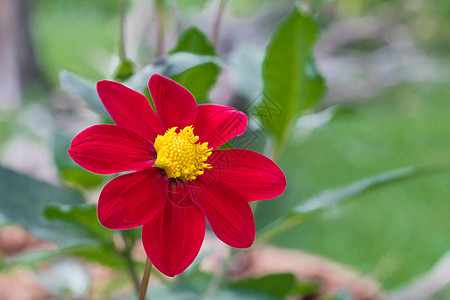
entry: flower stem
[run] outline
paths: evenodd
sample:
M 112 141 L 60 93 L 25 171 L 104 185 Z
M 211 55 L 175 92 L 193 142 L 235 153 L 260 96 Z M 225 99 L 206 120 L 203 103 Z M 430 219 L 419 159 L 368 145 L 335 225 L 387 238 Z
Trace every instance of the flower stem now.
M 163 0 L 156 0 L 154 1 L 155 5 L 156 23 L 157 30 L 156 51 L 156 57 L 160 57 L 164 55 L 164 30 L 165 32 L 164 24 L 164 4 Z
M 125 42 L 125 36 L 124 38 L 125 32 L 125 16 L 126 4 L 126 0 L 121 0 L 120 3 L 120 22 L 119 27 L 120 25 L 119 40 L 119 46 L 118 50 L 119 54 L 119 58 L 121 63 L 125 61 L 126 61 Z
M 219 33 L 222 17 L 225 10 L 227 0 L 220 0 L 219 6 L 214 22 L 211 35 L 211 39 L 213 44 L 216 44 L 218 40 Z
M 152 264 L 151 262 L 147 257 L 146 261 L 145 268 L 141 284 L 140 288 L 139 299 L 140 300 L 145 300 L 149 280 L 151 272 Z

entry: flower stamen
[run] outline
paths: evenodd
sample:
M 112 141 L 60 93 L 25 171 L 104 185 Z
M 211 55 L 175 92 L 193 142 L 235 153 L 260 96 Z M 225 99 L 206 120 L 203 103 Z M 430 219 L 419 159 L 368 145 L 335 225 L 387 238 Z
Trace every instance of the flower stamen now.
M 211 168 L 210 164 L 204 163 L 212 153 L 212 148 L 208 148 L 208 142 L 198 143 L 199 137 L 194 135 L 193 130 L 193 126 L 187 126 L 177 133 L 176 134 L 177 127 L 173 127 L 167 130 L 163 136 L 158 135 L 155 141 L 154 146 L 157 153 L 157 158 L 155 164 L 159 168 L 164 169 L 169 178 L 177 178 L 184 181 L 193 180 L 204 173 L 203 168 Z

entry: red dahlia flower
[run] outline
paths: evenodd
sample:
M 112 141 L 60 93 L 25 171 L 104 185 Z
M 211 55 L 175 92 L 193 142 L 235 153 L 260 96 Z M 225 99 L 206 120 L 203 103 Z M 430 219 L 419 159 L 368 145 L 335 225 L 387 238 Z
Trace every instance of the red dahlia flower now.
M 110 81 L 97 82 L 97 91 L 103 103 L 116 125 L 95 125 L 84 130 L 73 139 L 69 153 L 73 160 L 89 171 L 101 174 L 109 174 L 128 171 L 136 171 L 115 178 L 104 187 L 100 195 L 98 205 L 98 219 L 106 227 L 112 229 L 129 229 L 143 225 L 142 240 L 147 255 L 155 267 L 167 276 L 174 276 L 184 271 L 195 259 L 203 242 L 205 231 L 205 216 L 218 238 L 232 247 L 243 248 L 252 246 L 255 235 L 255 223 L 249 201 L 269 199 L 280 195 L 286 187 L 286 179 L 281 169 L 271 160 L 255 152 L 241 149 L 216 150 L 219 146 L 245 131 L 247 124 L 247 115 L 230 107 L 209 104 L 197 105 L 193 96 L 179 84 L 161 75 L 153 75 L 148 82 L 156 113 L 145 96 L 118 83 Z

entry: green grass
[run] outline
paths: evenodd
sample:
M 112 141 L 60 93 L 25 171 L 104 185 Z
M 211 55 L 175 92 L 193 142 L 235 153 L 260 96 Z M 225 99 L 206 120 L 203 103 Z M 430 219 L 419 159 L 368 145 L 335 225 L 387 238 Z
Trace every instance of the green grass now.
M 265 202 L 258 212 L 258 225 L 262 226 L 307 198 L 323 190 L 351 183 L 359 179 L 399 167 L 444 164 L 450 165 L 450 123 L 448 117 L 450 113 L 450 88 L 439 85 L 406 85 L 393 88 L 371 101 L 353 105 L 354 113 L 337 119 L 302 140 L 292 140 L 280 163 L 288 177 L 288 188 L 284 196 L 277 200 Z M 450 172 L 403 182 L 360 197 L 276 238 L 274 242 L 281 246 L 297 248 L 322 255 L 351 266 L 380 280 L 385 288 L 390 289 L 406 283 L 413 277 L 427 271 L 450 247 Z

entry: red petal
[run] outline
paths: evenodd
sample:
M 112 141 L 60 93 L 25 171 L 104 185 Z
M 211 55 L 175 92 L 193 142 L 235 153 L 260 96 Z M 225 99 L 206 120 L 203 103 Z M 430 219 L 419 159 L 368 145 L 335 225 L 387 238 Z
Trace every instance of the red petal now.
M 208 104 L 197 106 L 197 115 L 194 124 L 194 134 L 199 136 L 201 142 L 208 142 L 209 147 L 217 148 L 229 140 L 245 132 L 247 125 L 247 116 L 243 113 L 231 107 Z
M 149 88 L 156 110 L 164 129 L 168 129 L 176 126 L 181 129 L 182 129 L 186 126 L 192 125 L 195 119 L 197 108 L 195 99 L 189 91 L 174 81 L 158 74 L 153 74 L 149 81 Z
M 160 168 L 151 168 L 145 170 L 120 176 L 112 180 L 105 186 L 100 195 L 97 209 L 99 221 L 106 227 L 112 229 L 131 229 L 142 225 L 146 223 L 158 213 L 164 205 L 166 199 L 168 184 L 168 178 Z
M 105 107 L 112 118 L 117 125 L 136 132 L 153 142 L 158 134 L 162 134 L 164 132 L 161 127 L 158 119 L 150 104 L 149 100 L 143 95 L 119 83 L 105 80 L 97 82 L 97 91 Z
M 241 195 L 231 188 L 219 182 L 211 183 L 203 182 L 204 177 L 200 177 L 196 180 L 190 181 L 186 183 L 186 190 L 189 196 L 201 210 L 206 217 L 210 225 L 217 237 L 230 246 L 238 248 L 246 248 L 252 246 L 255 236 L 255 224 L 252 211 L 249 204 Z
M 173 183 L 169 190 L 173 189 L 169 194 L 165 207 L 153 218 L 149 222 L 143 226 L 142 233 L 142 239 L 145 250 L 150 260 L 159 271 L 168 276 L 174 276 L 184 271 L 195 259 L 201 247 L 205 233 L 205 220 L 204 216 L 197 206 L 187 197 L 181 185 L 177 183 Z
M 95 125 L 84 130 L 75 137 L 68 152 L 72 159 L 78 164 L 84 168 L 92 172 L 102 174 L 110 174 L 125 171 L 140 170 L 147 167 L 151 167 L 154 163 L 155 150 L 152 143 L 141 136 L 129 130 L 113 125 Z
M 212 165 L 212 168 L 206 171 L 205 174 L 209 180 L 223 182 L 237 191 L 249 201 L 271 199 L 280 195 L 286 189 L 286 178 L 282 170 L 270 159 L 256 152 L 242 149 L 228 149 L 224 150 L 214 150 L 207 162 Z

